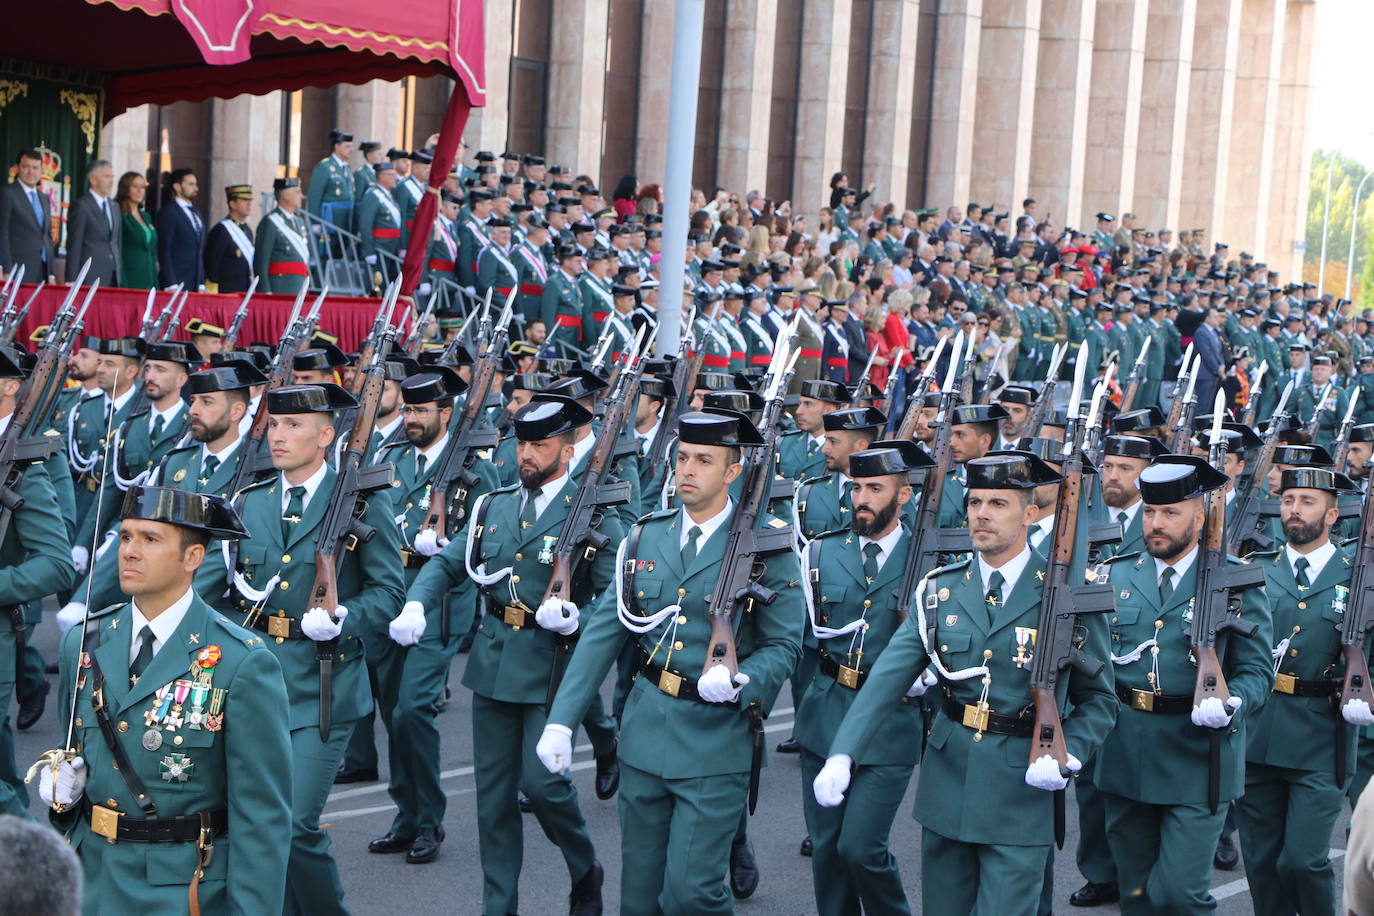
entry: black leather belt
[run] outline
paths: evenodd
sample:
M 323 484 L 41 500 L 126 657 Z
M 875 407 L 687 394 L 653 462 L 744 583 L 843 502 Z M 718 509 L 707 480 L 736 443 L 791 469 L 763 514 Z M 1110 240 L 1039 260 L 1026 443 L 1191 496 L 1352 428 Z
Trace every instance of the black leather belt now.
M 516 606 L 502 606 L 500 613 L 496 613 L 493 607 L 492 615 L 514 629 L 519 630 L 523 628 L 536 628 L 535 616 L 534 612 Z
M 133 817 L 104 806 L 94 805 L 87 798 L 84 802 L 84 812 L 93 832 L 108 839 L 141 843 L 175 843 L 196 842 L 202 839 L 202 828 L 210 833 L 204 839 L 228 833 L 228 810 L 222 809 L 193 815 L 169 817 Z
M 700 696 L 697 686 L 697 679 L 672 672 L 653 662 L 645 660 L 641 668 L 641 674 L 649 679 L 661 692 L 674 697 L 690 700 L 712 706 L 722 707 L 739 708 L 738 700 L 721 703 L 709 702 Z
M 868 676 L 868 671 L 841 665 L 831 658 L 828 654 L 823 652 L 819 659 L 819 668 L 820 672 L 832 678 L 840 685 L 855 690 L 860 688 Z
M 262 632 L 279 639 L 303 639 L 307 636 L 302 632 L 299 619 L 278 614 L 250 613 L 249 617 L 244 621 L 244 625 Z
M 1272 688 L 1272 692 L 1301 697 L 1329 697 L 1335 695 L 1340 682 L 1327 679 L 1303 679 L 1292 675 L 1282 674 L 1277 674 Z
M 1145 712 L 1161 714 L 1176 714 L 1191 713 L 1194 698 L 1190 695 L 1171 695 L 1157 694 L 1151 691 L 1133 688 L 1117 683 L 1115 687 L 1115 692 L 1122 703 L 1133 709 Z
M 945 715 L 955 722 L 976 731 L 1019 737 L 1030 737 L 1034 729 L 1034 721 L 1032 717 L 1010 716 L 999 714 L 988 709 L 980 710 L 978 706 L 960 703 L 946 693 L 942 707 Z

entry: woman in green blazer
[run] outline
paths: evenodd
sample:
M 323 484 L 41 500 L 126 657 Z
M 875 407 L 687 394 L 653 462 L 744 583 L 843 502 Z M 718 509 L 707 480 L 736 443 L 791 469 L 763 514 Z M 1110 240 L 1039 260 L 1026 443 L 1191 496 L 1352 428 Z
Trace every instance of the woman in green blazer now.
M 143 208 L 148 183 L 141 173 L 131 171 L 123 174 L 118 181 L 116 200 L 122 213 L 123 229 L 120 271 L 121 287 L 150 290 L 157 285 L 157 241 L 155 228 Z

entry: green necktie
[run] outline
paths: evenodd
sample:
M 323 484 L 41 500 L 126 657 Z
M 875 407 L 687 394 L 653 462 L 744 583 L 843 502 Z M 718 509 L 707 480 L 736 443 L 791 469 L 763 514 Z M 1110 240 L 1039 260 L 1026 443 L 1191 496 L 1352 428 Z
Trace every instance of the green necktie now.
M 215 455 L 208 455 L 203 462 L 202 479 L 208 480 L 217 470 L 220 464 L 220 460 Z
M 698 541 L 702 532 L 700 527 L 693 525 L 688 532 L 688 542 L 682 554 L 684 569 L 690 568 L 698 553 Z
M 1175 574 L 1175 570 L 1171 567 L 1166 567 L 1161 574 L 1159 584 L 1159 589 L 1162 603 L 1167 604 L 1174 590 L 1173 578 Z
M 877 558 L 881 551 L 881 546 L 875 542 L 870 542 L 864 546 L 863 551 L 865 558 L 863 564 L 863 571 L 867 584 L 873 584 L 878 572 Z
M 1003 575 L 998 571 L 993 571 L 989 578 L 988 587 L 985 597 L 986 602 L 989 607 L 995 608 L 999 606 L 1003 603 L 1002 587 L 1005 581 Z
M 288 489 L 288 502 L 282 517 L 282 531 L 284 541 L 290 541 L 295 525 L 300 521 L 304 511 L 304 499 L 307 489 L 303 486 L 293 486 Z
M 143 673 L 154 656 L 153 643 L 156 637 L 150 626 L 145 625 L 140 632 L 140 644 L 139 651 L 130 665 L 129 670 L 131 683 L 136 684 L 137 680 Z
M 427 457 L 422 453 L 418 453 L 416 460 L 416 481 L 422 478 L 424 474 L 427 462 Z
M 537 487 L 526 492 L 525 503 L 520 512 L 520 528 L 524 529 L 532 527 L 537 517 L 536 504 L 536 500 L 542 493 L 542 488 Z
M 1310 580 L 1307 571 L 1310 567 L 1309 561 L 1305 558 L 1299 558 L 1295 563 L 1295 576 L 1296 582 L 1301 590 L 1307 590 L 1310 586 Z
M 1121 528 L 1123 533 L 1123 535 L 1128 525 L 1128 514 L 1124 511 L 1119 511 L 1116 517 L 1116 521 Z
M 159 414 L 155 416 L 152 427 L 151 439 L 155 444 L 160 438 L 164 428 L 164 420 L 163 415 Z
M 840 504 L 842 508 L 850 508 L 852 505 L 850 500 L 850 496 L 852 484 L 852 480 L 846 480 L 842 485 Z

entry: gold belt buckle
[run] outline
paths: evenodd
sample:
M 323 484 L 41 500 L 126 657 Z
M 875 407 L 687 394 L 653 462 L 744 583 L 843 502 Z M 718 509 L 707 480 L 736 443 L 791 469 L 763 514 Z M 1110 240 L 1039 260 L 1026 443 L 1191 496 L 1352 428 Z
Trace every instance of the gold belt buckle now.
M 980 732 L 987 730 L 991 709 L 980 704 L 966 704 L 964 707 L 962 723 L 966 727 Z
M 85 483 L 87 490 L 93 493 L 98 491 L 99 487 L 98 481 L 92 476 L 88 476 Z
M 117 829 L 121 813 L 99 805 L 92 805 L 90 824 L 92 832 L 114 842 L 117 838 Z
M 1142 711 L 1150 712 L 1154 712 L 1155 695 L 1152 691 L 1133 688 L 1131 690 L 1131 708 Z
M 290 634 L 290 624 L 292 619 L 282 616 L 270 616 L 266 618 L 267 620 L 267 631 L 270 636 L 278 638 L 287 638 Z
M 1297 679 L 1294 675 L 1280 673 L 1275 675 L 1275 679 L 1272 691 L 1289 695 L 1293 695 L 1295 691 Z
M 670 696 L 677 697 L 683 682 L 683 677 L 665 669 L 660 674 L 657 686 L 660 691 Z
M 517 630 L 521 629 L 524 625 L 525 621 L 525 612 L 522 608 L 510 606 L 504 606 L 503 620 L 506 624 Z
M 853 689 L 858 689 L 860 673 L 858 669 L 841 665 L 838 669 L 837 682 L 843 686 Z

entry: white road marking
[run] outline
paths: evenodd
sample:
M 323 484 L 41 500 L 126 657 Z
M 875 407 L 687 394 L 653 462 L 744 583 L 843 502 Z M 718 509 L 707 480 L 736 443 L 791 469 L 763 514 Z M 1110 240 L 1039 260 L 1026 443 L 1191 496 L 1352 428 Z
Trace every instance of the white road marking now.
M 1240 878 L 1219 886 L 1212 889 L 1213 895 L 1218 901 L 1243 894 L 1249 894 L 1248 878 Z M 1342 858 L 1345 854 L 1345 850 L 1333 848 L 1329 850 L 1329 858 L 1334 861 Z

